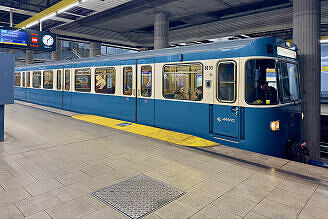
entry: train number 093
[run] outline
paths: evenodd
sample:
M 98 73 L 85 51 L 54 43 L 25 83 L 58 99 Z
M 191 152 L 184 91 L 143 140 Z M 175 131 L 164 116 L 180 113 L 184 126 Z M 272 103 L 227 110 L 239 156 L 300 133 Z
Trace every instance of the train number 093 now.
M 205 70 L 213 70 L 214 67 L 212 66 L 205 66 L 205 68 L 204 66 Z

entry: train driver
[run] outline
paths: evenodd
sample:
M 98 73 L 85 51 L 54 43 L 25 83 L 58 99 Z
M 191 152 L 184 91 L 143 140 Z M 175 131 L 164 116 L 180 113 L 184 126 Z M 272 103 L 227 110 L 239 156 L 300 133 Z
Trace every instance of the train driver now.
M 277 104 L 277 92 L 275 88 L 271 86 L 269 86 L 267 81 L 265 81 L 261 84 L 260 88 L 259 99 L 261 102 L 261 104 L 269 104 L 267 105 L 273 104 Z

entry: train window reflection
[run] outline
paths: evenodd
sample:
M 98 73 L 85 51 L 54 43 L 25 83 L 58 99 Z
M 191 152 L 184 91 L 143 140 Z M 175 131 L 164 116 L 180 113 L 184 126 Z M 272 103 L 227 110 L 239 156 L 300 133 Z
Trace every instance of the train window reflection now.
M 269 59 L 259 59 L 255 60 L 251 60 L 247 61 L 246 66 L 246 101 L 248 104 L 263 105 L 273 105 L 278 104 L 277 91 L 276 61 Z
M 224 102 L 234 102 L 235 100 L 235 84 L 236 66 L 234 62 L 226 62 L 222 63 L 219 63 L 218 72 L 218 100 Z
M 152 94 L 152 66 L 142 66 L 141 69 L 141 96 L 148 97 L 150 97 Z
M 44 71 L 43 74 L 43 88 L 48 89 L 53 89 L 53 72 L 52 70 L 50 71 Z
M 33 88 L 41 88 L 41 71 L 34 71 L 33 73 L 32 82 Z
M 64 86 L 65 91 L 69 91 L 70 89 L 70 70 L 65 70 L 65 77 L 64 75 L 65 84 L 64 82 L 65 88 Z
M 26 72 L 26 87 L 30 87 L 30 72 Z
M 132 67 L 124 67 L 123 70 L 123 94 L 126 95 L 132 95 L 132 90 L 133 82 L 132 77 L 133 79 L 133 74 Z
M 61 70 L 57 70 L 57 90 L 61 90 L 62 88 L 62 71 Z
M 21 86 L 21 73 L 20 72 L 16 72 L 15 75 L 15 86 Z
M 76 69 L 75 72 L 75 89 L 76 91 L 85 92 L 90 92 L 91 90 L 91 69 L 87 68 L 85 69 Z
M 115 92 L 115 81 L 116 75 L 115 68 L 111 67 L 112 68 L 97 68 L 95 71 L 95 89 L 96 93 L 114 94 Z
M 280 97 L 280 101 L 283 103 L 291 102 L 292 101 L 296 101 L 300 99 L 299 82 L 299 76 L 298 72 L 297 65 L 293 63 L 284 62 L 280 61 L 278 64 L 279 85 Z
M 164 98 L 171 99 L 186 100 L 199 101 L 203 99 L 203 73 L 201 64 L 179 64 L 177 65 L 165 65 L 163 75 L 163 94 Z

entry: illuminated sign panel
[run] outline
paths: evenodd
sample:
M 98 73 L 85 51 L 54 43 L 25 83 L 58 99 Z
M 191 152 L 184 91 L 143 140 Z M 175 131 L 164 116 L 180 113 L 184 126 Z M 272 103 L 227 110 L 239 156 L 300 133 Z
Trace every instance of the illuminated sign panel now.
M 1 29 L 0 32 L 0 43 L 4 44 L 19 45 L 23 46 L 27 46 L 27 34 L 28 33 L 19 31 L 11 30 L 7 30 Z
M 277 47 L 277 52 L 278 56 L 282 56 L 295 59 L 297 58 L 297 54 L 296 51 L 291 50 L 281 47 Z
M 35 31 L 29 30 L 18 30 L 0 29 L 0 47 L 15 48 L 28 49 L 48 51 L 55 51 L 56 49 L 56 37 L 53 33 Z

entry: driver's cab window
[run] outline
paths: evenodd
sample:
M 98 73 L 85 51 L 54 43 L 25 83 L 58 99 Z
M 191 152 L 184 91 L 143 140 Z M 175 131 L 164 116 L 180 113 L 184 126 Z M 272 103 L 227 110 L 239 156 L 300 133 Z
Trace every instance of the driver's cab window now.
M 248 104 L 259 105 L 273 105 L 278 104 L 277 80 L 276 68 L 276 64 L 275 60 L 267 59 L 258 59 L 252 60 L 247 61 L 246 66 L 246 101 Z

